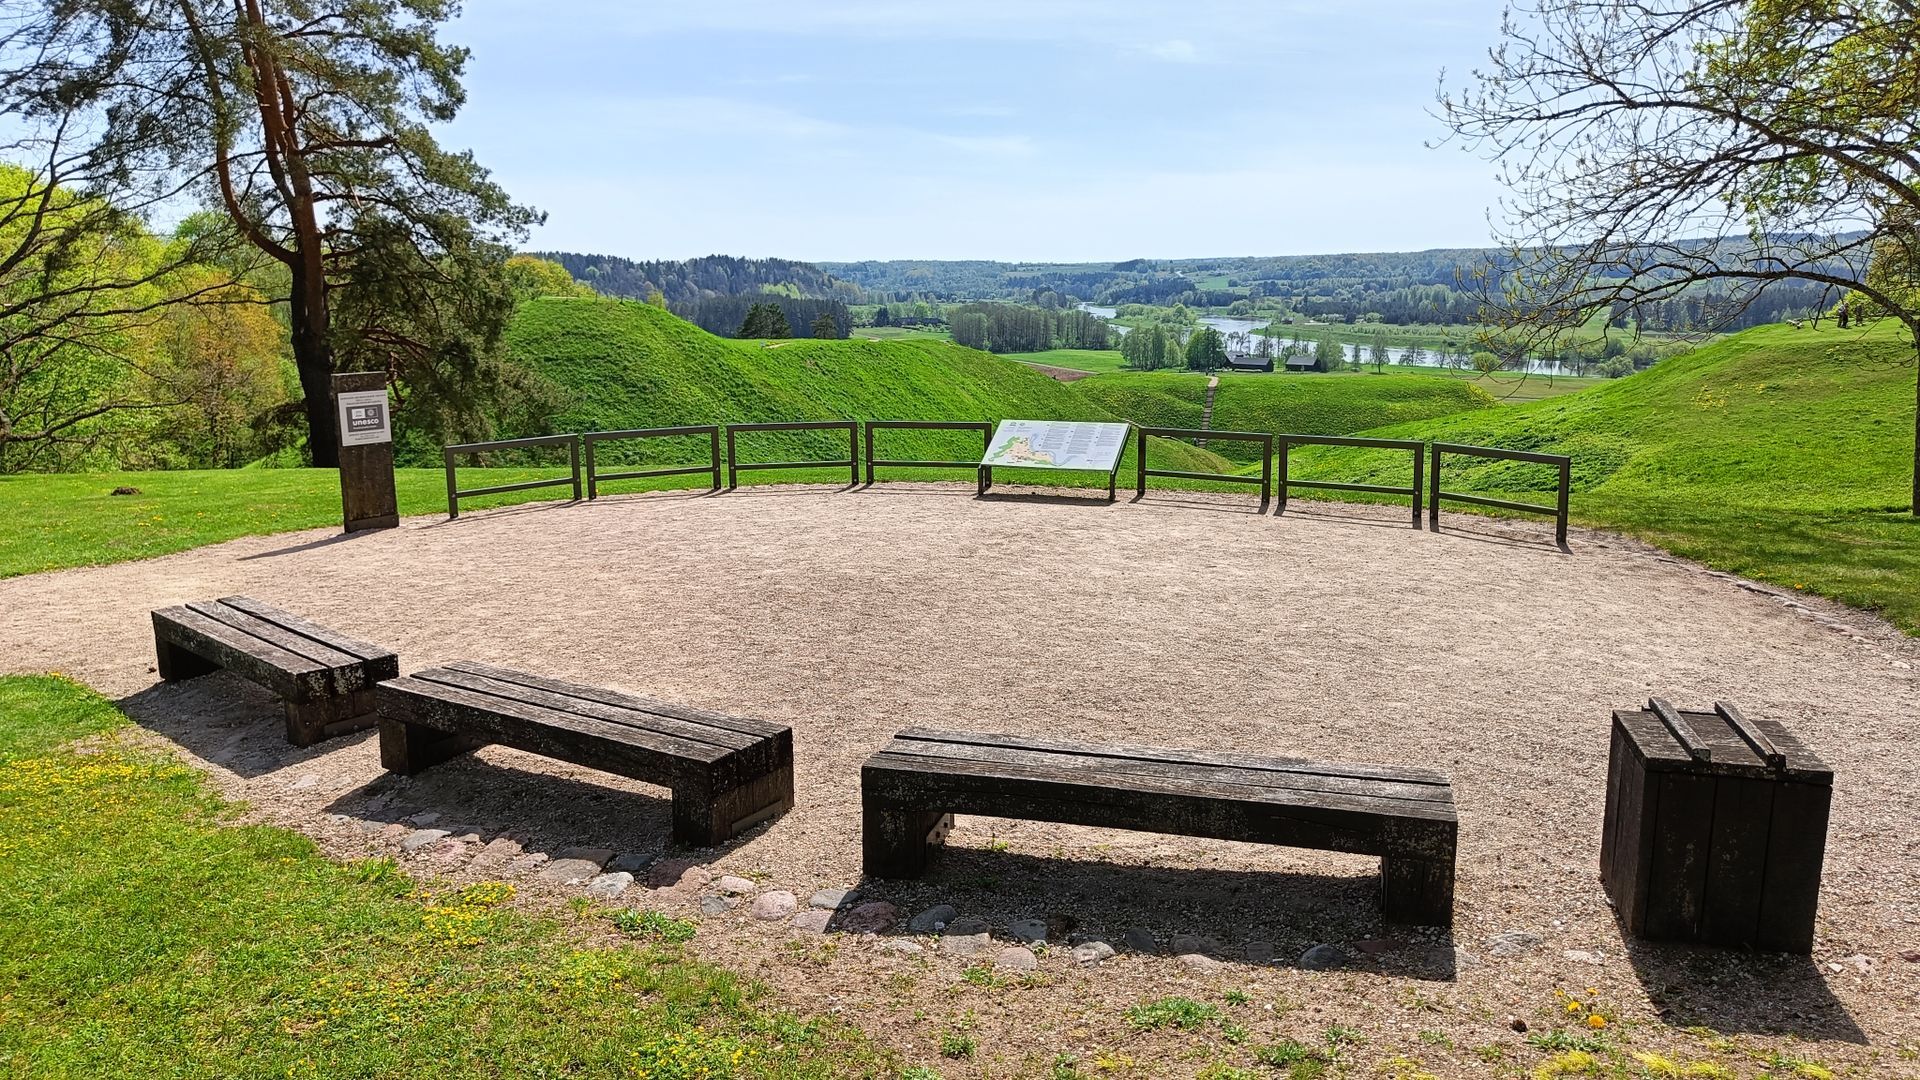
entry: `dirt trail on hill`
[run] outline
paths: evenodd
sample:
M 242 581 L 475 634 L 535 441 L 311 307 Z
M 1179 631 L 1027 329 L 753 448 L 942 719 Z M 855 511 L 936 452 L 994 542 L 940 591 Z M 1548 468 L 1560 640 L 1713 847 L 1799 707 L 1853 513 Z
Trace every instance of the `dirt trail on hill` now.
M 1890 1047 L 1920 1037 L 1920 965 L 1898 955 L 1920 947 L 1916 644 L 1870 616 L 1742 583 L 1618 537 L 1576 532 L 1569 553 L 1551 546 L 1551 526 L 1451 517 L 1441 533 L 1408 529 L 1404 510 L 1296 502 L 1283 517 L 1253 515 L 1251 499 L 1159 493 L 1133 506 L 1043 495 L 977 499 L 961 487 L 901 485 L 856 492 L 807 488 L 609 497 L 588 505 L 527 505 L 346 538 L 326 530 L 244 539 L 149 561 L 0 580 L 0 670 L 65 672 L 117 698 L 137 722 L 200 765 L 255 818 L 306 831 L 337 855 L 391 854 L 425 873 L 510 877 L 524 855 L 590 847 L 645 856 L 664 851 L 669 820 L 662 790 L 495 747 L 405 780 L 382 773 L 372 732 L 297 751 L 285 744 L 272 697 L 231 675 L 158 685 L 147 611 L 188 600 L 243 593 L 399 651 L 403 672 L 464 657 L 794 725 L 798 805 L 723 850 L 678 854 L 620 900 L 696 913 L 706 875 L 743 874 L 765 891 L 854 887 L 909 914 L 940 901 L 994 925 L 1037 916 L 1063 935 L 1190 934 L 1214 938 L 1226 968 L 1127 954 L 1083 970 L 1057 949 L 1040 957 L 1048 979 L 1013 992 L 957 982 L 966 960 L 821 939 L 737 909 L 706 915 L 696 947 L 768 981 L 798 1008 L 841 1012 L 923 1061 L 951 1013 L 970 1008 L 983 1052 L 973 1064 L 939 1063 L 949 1077 L 1123 1047 L 1149 1073 L 1197 1069 L 1171 1039 L 1130 1032 L 1118 1011 L 1144 996 L 1246 987 L 1289 1006 L 1242 1017 L 1260 1041 L 1343 1023 L 1363 1030 L 1370 1058 L 1403 1052 L 1441 1075 L 1477 1075 L 1471 1044 L 1511 1045 L 1516 1063 L 1533 1054 L 1503 1018 L 1536 1015 L 1558 987 L 1594 987 L 1646 1047 L 1703 1054 L 1678 1023 L 1800 1034 L 1807 1056 L 1901 1076 Z M 1457 924 L 1451 935 L 1383 926 L 1373 903 L 1375 861 L 1353 856 L 965 817 L 925 881 L 862 882 L 858 768 L 895 730 L 917 725 L 1438 767 L 1453 774 L 1461 821 Z M 1838 775 L 1814 961 L 1634 947 L 1623 941 L 1595 875 L 1611 710 L 1641 704 L 1654 693 L 1688 706 L 1723 699 L 1791 727 Z M 1293 958 L 1320 942 L 1341 943 L 1354 962 L 1340 973 L 1300 971 Z M 580 892 L 527 874 L 522 889 L 535 900 Z M 445 843 L 403 848 L 418 825 L 447 828 Z M 1446 1032 L 1458 1052 L 1413 1037 L 1424 1028 Z M 1501 933 L 1532 938 L 1511 951 L 1492 948 Z

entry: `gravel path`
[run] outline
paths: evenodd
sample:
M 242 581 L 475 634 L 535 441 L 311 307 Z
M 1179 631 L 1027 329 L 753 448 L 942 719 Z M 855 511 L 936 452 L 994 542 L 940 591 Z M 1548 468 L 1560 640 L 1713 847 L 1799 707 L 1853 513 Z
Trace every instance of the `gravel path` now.
M 660 791 L 494 747 L 408 781 L 384 776 L 370 734 L 299 752 L 284 745 L 272 699 L 230 675 L 156 686 L 147 610 L 170 603 L 242 592 L 397 649 L 405 671 L 456 658 L 483 660 L 794 725 L 799 805 L 732 848 L 695 854 L 697 873 L 659 899 L 693 904 L 707 874 L 735 873 L 793 893 L 859 885 L 858 764 L 896 728 L 916 724 L 1433 766 L 1453 773 L 1462 822 L 1457 925 L 1451 937 L 1394 932 L 1373 914 L 1371 859 L 1037 824 L 965 819 L 926 882 L 864 887 L 909 914 L 942 900 L 1003 930 L 1021 917 L 1050 919 L 1054 935 L 1202 934 L 1231 962 L 1277 953 L 1281 967 L 1187 964 L 1126 954 L 1085 973 L 1058 951 L 1041 957 L 1057 981 L 968 1005 L 1001 1067 L 1135 1039 L 1114 1017 L 1130 1000 L 1203 982 L 1257 987 L 1296 1006 L 1262 1014 L 1258 1038 L 1340 1022 L 1361 1027 L 1376 1058 L 1401 1048 L 1443 1075 L 1474 1075 L 1472 1059 L 1411 1038 L 1423 1027 L 1529 1054 L 1503 1020 L 1552 1008 L 1555 987 L 1595 987 L 1647 1046 L 1684 1046 L 1683 1022 L 1808 1040 L 1819 1059 L 1904 1076 L 1893 1049 L 1920 1038 L 1920 931 L 1916 644 L 1869 616 L 1759 588 L 1613 536 L 1576 534 L 1570 554 L 1551 547 L 1547 528 L 1466 518 L 1439 534 L 1407 529 L 1403 511 L 1299 502 L 1283 517 L 1252 515 L 1244 498 L 1163 495 L 1120 506 L 1052 497 L 973 499 L 956 487 L 902 485 L 852 493 L 811 488 L 752 489 L 720 496 L 650 495 L 498 510 L 345 539 L 324 531 L 250 538 L 144 562 L 0 580 L 0 669 L 66 672 L 117 697 L 141 725 L 173 742 L 262 818 L 305 830 L 341 855 L 384 850 L 428 867 L 477 876 L 521 852 L 659 852 L 668 826 Z M 1813 961 L 1635 947 L 1622 941 L 1595 876 L 1610 712 L 1656 693 L 1688 705 L 1723 698 L 1790 725 L 1839 775 Z M 744 904 L 702 926 L 704 950 L 764 977 L 807 1007 L 882 1015 L 887 1039 L 925 1058 L 957 972 L 872 947 L 822 957 L 786 945 L 787 925 L 755 923 Z M 1293 958 L 1320 942 L 1341 943 L 1354 962 L 1335 975 L 1298 970 Z M 403 851 L 399 841 L 435 820 L 451 834 L 444 845 Z M 909 973 L 879 994 L 875 971 Z M 1408 988 L 1435 1009 L 1409 1016 Z M 1494 950 L 1500 933 L 1538 939 Z

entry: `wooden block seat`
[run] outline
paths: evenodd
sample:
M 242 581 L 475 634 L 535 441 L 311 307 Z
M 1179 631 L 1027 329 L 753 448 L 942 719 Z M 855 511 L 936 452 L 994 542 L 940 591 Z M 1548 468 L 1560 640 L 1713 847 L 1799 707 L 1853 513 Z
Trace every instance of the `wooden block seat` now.
M 880 878 L 914 877 L 923 871 L 929 846 L 943 842 L 957 813 L 1127 829 L 1348 852 L 1382 857 L 1381 894 L 1386 917 L 1394 921 L 1450 926 L 1458 823 L 1448 777 L 1428 769 L 1325 763 L 1205 751 L 1166 749 L 914 728 L 903 731 L 863 766 L 864 870 Z
M 475 662 L 459 661 L 382 683 L 377 694 L 383 767 L 406 776 L 483 745 L 499 744 L 667 787 L 672 791 L 672 833 L 676 843 L 711 847 L 791 808 L 793 799 L 791 727 L 675 705 Z
M 326 738 L 371 726 L 375 722 L 372 688 L 377 682 L 398 676 L 398 660 L 393 651 L 345 636 L 248 597 L 232 596 L 152 611 L 158 671 L 164 681 L 175 681 L 226 669 L 274 691 L 285 702 L 287 739 L 296 746 L 309 746 Z

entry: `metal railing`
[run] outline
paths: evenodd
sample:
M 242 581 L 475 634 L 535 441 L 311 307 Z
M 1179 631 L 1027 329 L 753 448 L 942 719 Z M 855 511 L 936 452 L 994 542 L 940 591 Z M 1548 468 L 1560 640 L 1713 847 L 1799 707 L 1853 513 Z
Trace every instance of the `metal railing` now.
M 1212 430 L 1140 427 L 1136 429 L 1139 436 L 1136 454 L 1136 498 L 1145 497 L 1148 476 L 1259 485 L 1262 508 L 1271 500 L 1272 492 L 1274 434 Z M 1242 475 L 1170 470 L 1156 470 L 1148 467 L 1148 441 L 1149 437 L 1250 442 L 1260 444 L 1262 470 L 1259 479 Z
M 737 475 L 739 471 L 811 468 L 848 467 L 851 485 L 857 486 L 860 482 L 858 452 L 859 424 L 855 421 L 819 421 L 809 422 L 734 424 L 725 426 L 727 450 L 727 486 L 729 490 L 737 487 Z M 846 459 L 817 460 L 778 462 L 742 462 L 738 460 L 736 437 L 740 433 L 802 431 L 808 430 L 845 430 L 848 437 L 848 455 Z
M 1425 444 L 1419 441 L 1368 438 L 1283 434 L 1276 437 L 1279 445 L 1279 510 L 1284 512 L 1292 487 L 1322 490 L 1346 490 L 1382 494 L 1410 496 L 1412 504 L 1412 524 L 1417 528 L 1420 522 L 1423 484 L 1422 480 Z M 1412 482 L 1410 487 L 1290 479 L 1289 469 L 1291 445 L 1309 445 L 1395 449 L 1410 452 L 1412 464 Z
M 457 518 L 459 499 L 554 486 L 571 485 L 575 502 L 582 498 L 580 436 L 573 434 L 566 434 L 446 446 L 443 450 L 447 489 L 449 519 Z M 565 445 L 569 450 L 569 476 L 461 490 L 457 485 L 457 456 L 510 449 Z
M 718 425 L 685 426 L 586 433 L 582 438 L 584 443 L 587 499 L 597 499 L 599 483 L 623 480 L 710 473 L 713 490 L 721 487 L 720 429 Z M 600 473 L 597 464 L 596 445 L 602 441 L 702 435 L 709 436 L 710 464 L 701 466 L 669 467 L 621 472 Z
M 983 493 L 991 486 L 991 467 L 976 461 L 937 461 L 894 459 L 879 459 L 875 457 L 875 430 L 931 430 L 976 431 L 982 435 L 982 456 L 992 441 L 993 424 L 985 422 L 906 421 L 867 421 L 864 428 L 865 446 L 865 481 L 868 486 L 875 483 L 875 467 L 924 468 L 962 468 L 976 471 L 977 491 Z
M 1556 518 L 1556 542 L 1563 547 L 1567 542 L 1570 489 L 1570 458 L 1566 456 L 1504 449 L 1435 442 L 1431 445 L 1432 463 L 1429 472 L 1429 529 L 1438 531 L 1440 506 L 1442 499 L 1521 512 L 1551 515 Z M 1552 507 L 1442 490 L 1441 482 L 1442 453 L 1553 465 L 1558 469 L 1557 503 Z

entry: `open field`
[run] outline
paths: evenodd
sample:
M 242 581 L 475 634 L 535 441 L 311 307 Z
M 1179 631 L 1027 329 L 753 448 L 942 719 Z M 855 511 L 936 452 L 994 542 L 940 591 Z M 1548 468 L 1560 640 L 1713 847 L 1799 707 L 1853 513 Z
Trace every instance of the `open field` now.
M 1000 354 L 1006 359 L 1023 363 L 1063 368 L 1097 373 L 1124 370 L 1124 362 L 1118 350 L 1094 350 L 1053 349 L 1039 352 Z
M 248 805 L 244 822 L 298 829 L 339 860 L 394 857 L 435 896 L 506 878 L 526 919 L 560 919 L 581 891 L 512 867 L 513 856 L 580 846 L 659 853 L 669 822 L 657 789 L 495 748 L 406 779 L 381 776 L 370 732 L 302 751 L 286 747 L 272 698 L 227 675 L 156 687 L 146 610 L 188 598 L 246 592 L 396 648 L 408 669 L 468 656 L 794 725 L 799 804 L 725 849 L 674 853 L 667 869 L 613 903 L 698 923 L 691 954 L 768 984 L 782 1007 L 852 1020 L 885 1050 L 946 1077 L 1189 1076 L 1310 1053 L 1326 1076 L 1531 1077 L 1581 1060 L 1632 1077 L 1644 1055 L 1748 1078 L 1773 1060 L 1772 1077 L 1911 1073 L 1920 967 L 1902 961 L 1920 869 L 1889 854 L 1920 843 L 1908 806 L 1920 769 L 1908 748 L 1920 645 L 1867 618 L 1813 601 L 1798 607 L 1627 541 L 1583 533 L 1558 552 L 1536 527 L 1452 516 L 1441 534 L 1407 529 L 1399 513 L 1321 503 L 1258 517 L 1245 497 L 1160 496 L 1113 508 L 905 486 L 863 494 L 789 487 L 716 498 L 658 495 L 503 509 L 340 540 L 327 530 L 241 540 L 145 562 L 0 580 L 0 634 L 9 671 L 64 670 L 115 698 L 138 726 Z M 388 1007 L 467 1039 L 483 1061 L 539 1051 L 555 1018 L 584 1031 L 589 1054 L 620 1034 L 572 985 L 547 993 L 539 934 L 515 922 L 423 974 L 404 958 L 425 906 L 388 877 L 364 885 L 271 832 L 174 835 L 136 786 L 45 795 L 92 804 L 107 789 L 127 797 L 105 820 L 59 802 L 9 803 L 72 822 L 73 847 L 48 851 L 48 870 L 0 903 L 29 906 L 59 876 L 87 927 L 125 917 L 103 906 L 178 878 L 169 843 L 234 904 L 133 904 L 130 926 L 58 932 L 166 943 L 165 958 L 237 936 L 225 918 L 254 918 L 284 952 L 214 953 L 212 967 L 160 962 L 144 982 L 67 998 L 66 1009 L 107 1017 L 107 1047 L 136 1043 L 153 999 L 182 1006 L 191 1038 L 238 1002 L 269 1023 L 245 1036 L 270 1049 L 312 1044 L 352 1062 L 345 1035 L 303 1026 L 350 975 L 325 959 L 310 984 L 294 962 L 313 955 L 381 959 L 382 981 L 421 994 Z M 1463 823 L 1456 926 L 1448 933 L 1382 925 L 1374 905 L 1374 863 L 1350 856 L 966 817 L 924 881 L 866 881 L 859 872 L 858 764 L 893 731 L 911 723 L 1431 766 L 1453 773 Z M 1792 727 L 1848 780 L 1835 810 L 1812 960 L 1629 944 L 1594 878 L 1608 712 L 1653 692 L 1690 702 L 1723 698 Z M 1049 945 L 1031 978 L 1008 974 L 895 926 L 875 938 L 815 932 L 702 903 L 718 873 L 746 877 L 755 891 L 852 887 L 906 916 L 943 901 L 1004 931 L 1014 919 L 1044 918 L 1052 935 L 1195 934 L 1218 941 L 1221 967 L 1134 952 L 1085 968 Z M 1324 941 L 1353 957 L 1339 972 L 1303 971 L 1294 959 Z M 562 970 L 650 1011 L 658 996 L 630 997 L 575 959 Z M 1565 993 L 1602 1012 L 1604 1030 L 1570 1027 Z M 403 848 L 430 812 L 451 835 Z
M 202 777 L 95 693 L 59 677 L 0 677 L 0 977 L 0 1073 L 35 1078 L 188 1077 L 500 1076 L 507 1061 L 513 1075 L 830 1077 L 881 1065 L 878 1056 L 848 1030 L 775 1012 L 745 980 L 690 959 L 679 925 L 665 921 L 637 931 L 631 944 L 604 916 L 585 909 L 538 911 L 513 904 L 514 886 L 415 881 L 388 859 L 330 862 L 306 836 L 279 828 L 234 824 L 238 809 L 216 797 Z M 88 736 L 84 754 L 55 747 Z

